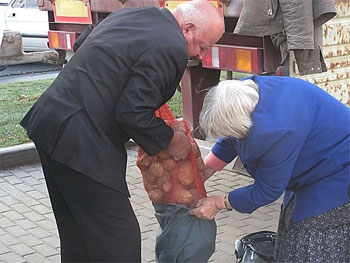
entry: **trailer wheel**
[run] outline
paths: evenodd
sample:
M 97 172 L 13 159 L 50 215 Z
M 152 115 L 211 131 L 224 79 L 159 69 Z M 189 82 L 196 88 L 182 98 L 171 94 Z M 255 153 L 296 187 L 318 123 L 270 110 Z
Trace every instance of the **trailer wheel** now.
M 56 51 L 57 51 L 59 56 L 58 59 L 57 64 L 62 66 L 67 63 L 66 56 L 66 51 L 61 49 L 57 49 Z

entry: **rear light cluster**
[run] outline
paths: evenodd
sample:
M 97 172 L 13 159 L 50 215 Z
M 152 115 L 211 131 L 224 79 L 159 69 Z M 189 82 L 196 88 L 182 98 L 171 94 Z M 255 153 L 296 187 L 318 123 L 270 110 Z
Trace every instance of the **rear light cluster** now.
M 262 48 L 252 47 L 247 47 L 227 45 L 216 44 L 208 51 L 202 61 L 202 66 L 208 68 L 212 68 L 226 70 L 230 71 L 250 73 L 259 74 L 263 71 L 262 54 Z
M 77 38 L 78 38 L 78 34 L 74 32 L 56 31 L 50 31 L 48 32 L 49 46 L 51 48 L 58 49 L 73 50 L 73 45 Z

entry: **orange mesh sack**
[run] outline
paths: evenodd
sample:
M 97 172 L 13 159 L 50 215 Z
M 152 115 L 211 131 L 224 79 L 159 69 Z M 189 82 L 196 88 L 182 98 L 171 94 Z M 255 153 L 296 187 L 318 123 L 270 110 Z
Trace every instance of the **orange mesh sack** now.
M 187 158 L 188 159 L 176 161 L 165 149 L 155 156 L 150 156 L 139 147 L 138 152 L 137 165 L 141 171 L 144 187 L 152 203 L 180 204 L 190 207 L 194 207 L 198 201 L 206 196 L 206 192 L 202 175 L 205 165 L 198 146 L 192 135 L 190 126 L 186 121 L 182 121 L 177 120 L 166 103 L 156 111 L 156 116 L 162 118 L 166 124 L 175 130 L 185 133 L 193 148 Z

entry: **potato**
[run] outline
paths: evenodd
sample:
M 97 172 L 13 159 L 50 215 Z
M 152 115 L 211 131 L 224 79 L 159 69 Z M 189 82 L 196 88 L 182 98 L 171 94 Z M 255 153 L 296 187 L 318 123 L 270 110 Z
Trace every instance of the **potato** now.
M 173 185 L 171 181 L 168 181 L 164 183 L 162 187 L 163 191 L 166 193 L 168 193 L 172 191 L 173 187 Z
M 149 166 L 151 163 L 156 157 L 153 156 L 153 157 L 144 152 L 140 159 L 140 163 L 146 166 Z
M 161 162 L 165 170 L 169 171 L 174 169 L 176 167 L 177 163 L 175 160 L 176 159 L 171 158 L 167 158 L 161 161 Z
M 158 203 L 163 197 L 163 191 L 162 191 L 159 189 L 155 189 L 150 191 L 149 190 L 148 195 L 150 199 L 153 203 Z
M 167 182 L 171 180 L 171 177 L 168 171 L 164 170 L 162 175 L 156 178 L 156 184 L 160 186 L 160 189 L 162 185 Z
M 152 183 L 155 181 L 156 177 L 148 172 L 146 171 L 144 171 L 143 174 L 143 178 L 145 178 L 147 182 Z
M 158 189 L 157 188 L 157 186 L 153 183 L 149 183 L 151 182 L 144 181 L 143 184 L 145 189 L 147 193 L 151 191 L 152 190 Z
M 162 175 L 164 171 L 164 168 L 160 161 L 155 161 L 151 163 L 148 170 L 151 176 L 152 175 L 156 177 L 158 177 Z
M 183 189 L 182 189 L 178 192 L 177 197 L 177 202 L 180 204 L 189 205 L 193 203 L 193 196 L 190 192 L 190 191 Z
M 192 165 L 190 161 L 184 161 L 179 167 L 178 174 L 178 178 L 180 183 L 184 186 L 191 186 L 194 181 L 194 173 Z
M 162 150 L 158 155 L 158 156 L 161 160 L 164 159 L 171 157 L 171 156 L 166 150 Z

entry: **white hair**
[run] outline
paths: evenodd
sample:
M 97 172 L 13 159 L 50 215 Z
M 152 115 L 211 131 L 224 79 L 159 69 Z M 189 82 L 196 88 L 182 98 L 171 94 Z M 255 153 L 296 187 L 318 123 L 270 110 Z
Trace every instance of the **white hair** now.
M 199 119 L 199 123 L 202 130 L 207 137 L 208 140 L 213 140 L 222 137 L 233 137 L 240 140 L 246 136 L 253 124 L 252 121 L 251 116 L 259 100 L 258 86 L 251 79 L 243 81 L 235 80 L 227 80 L 219 82 L 219 84 L 211 88 L 206 95 L 203 103 L 203 107 Z

